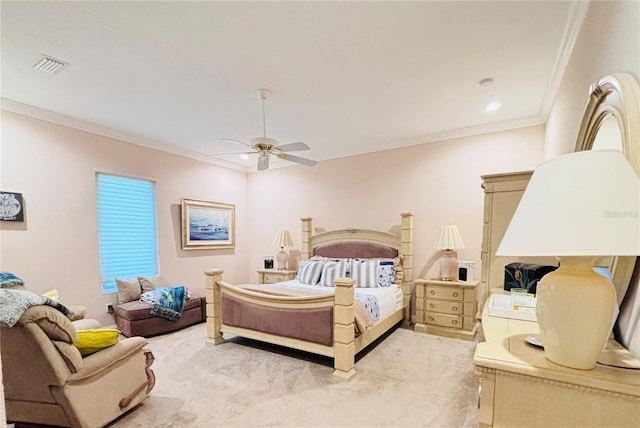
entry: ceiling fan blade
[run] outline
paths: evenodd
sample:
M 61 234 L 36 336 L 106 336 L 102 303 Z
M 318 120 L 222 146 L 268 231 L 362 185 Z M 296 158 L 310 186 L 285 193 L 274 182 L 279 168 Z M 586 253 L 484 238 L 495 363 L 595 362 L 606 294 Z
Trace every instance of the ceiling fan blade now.
M 237 140 L 225 138 L 221 138 L 221 141 L 228 142 L 236 144 L 239 144 L 245 146 L 251 147 L 251 145 Z
M 286 154 L 284 153 L 279 153 L 281 154 L 277 154 L 278 158 L 290 161 L 304 165 L 309 166 L 314 166 L 318 163 L 316 161 L 309 159 L 293 155 Z
M 309 150 L 310 148 L 308 145 L 302 142 L 298 142 L 294 143 L 291 143 L 279 146 L 276 148 L 282 152 L 299 151 L 305 150 Z
M 207 155 L 205 156 L 209 157 L 215 157 L 231 155 L 246 154 L 252 154 L 257 153 L 254 151 L 246 151 L 242 152 L 235 152 L 219 153 Z
M 268 169 L 269 165 L 269 156 L 268 154 L 266 155 L 260 155 L 258 159 L 257 170 L 259 170 L 259 171 Z

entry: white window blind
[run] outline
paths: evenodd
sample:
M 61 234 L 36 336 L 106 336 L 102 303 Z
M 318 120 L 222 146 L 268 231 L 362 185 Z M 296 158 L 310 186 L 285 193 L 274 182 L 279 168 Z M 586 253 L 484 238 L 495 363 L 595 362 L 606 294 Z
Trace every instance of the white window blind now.
M 157 245 L 157 230 L 155 184 L 151 181 L 101 173 L 97 173 L 96 178 L 100 264 L 102 288 L 102 293 L 112 293 L 117 291 L 115 278 L 129 279 L 138 275 L 147 276 L 158 274 Z

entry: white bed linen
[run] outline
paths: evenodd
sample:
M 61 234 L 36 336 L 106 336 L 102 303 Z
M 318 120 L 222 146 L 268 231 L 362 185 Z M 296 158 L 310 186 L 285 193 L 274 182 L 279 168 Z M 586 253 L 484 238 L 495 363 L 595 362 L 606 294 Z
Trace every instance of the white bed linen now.
M 355 288 L 355 293 L 375 296 L 378 302 L 380 320 L 384 319 L 402 307 L 403 303 L 403 293 L 398 285 L 394 284 L 389 287 L 367 288 Z M 330 294 L 334 293 L 335 287 L 331 287 L 305 284 L 295 280 L 286 281 L 281 283 L 271 284 L 276 286 L 282 283 L 284 286 L 306 291 L 325 294 Z

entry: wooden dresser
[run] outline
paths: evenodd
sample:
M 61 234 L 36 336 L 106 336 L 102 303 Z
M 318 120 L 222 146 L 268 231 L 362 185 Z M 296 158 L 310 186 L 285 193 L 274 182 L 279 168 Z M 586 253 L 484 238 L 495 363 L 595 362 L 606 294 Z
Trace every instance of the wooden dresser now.
M 413 329 L 417 332 L 424 332 L 463 339 L 472 340 L 477 332 L 478 324 L 476 319 L 477 305 L 476 289 L 479 281 L 462 282 L 456 281 L 443 281 L 432 279 L 416 279 L 415 284 L 416 296 L 416 323 Z
M 258 275 L 258 280 L 259 284 L 270 284 L 292 280 L 296 278 L 297 271 L 293 270 L 287 270 L 265 269 L 261 269 L 257 271 Z
M 557 261 L 551 257 L 499 257 L 495 254 L 532 175 L 532 171 L 486 175 L 482 176 L 482 187 L 485 193 L 484 201 L 483 234 L 481 252 L 481 277 L 478 292 L 478 298 L 482 309 L 491 288 L 504 288 L 504 266 L 513 262 L 524 262 L 557 266 Z
M 577 370 L 555 364 L 545 358 L 544 351 L 525 342 L 525 336 L 539 333 L 537 322 L 494 317 L 489 315 L 486 306 L 482 315 L 482 331 L 486 341 L 477 345 L 474 361 L 479 381 L 479 402 L 481 426 L 486 427 L 640 427 L 640 370 L 615 368 L 599 364 L 592 370 Z M 614 362 L 633 358 L 612 340 L 603 354 Z

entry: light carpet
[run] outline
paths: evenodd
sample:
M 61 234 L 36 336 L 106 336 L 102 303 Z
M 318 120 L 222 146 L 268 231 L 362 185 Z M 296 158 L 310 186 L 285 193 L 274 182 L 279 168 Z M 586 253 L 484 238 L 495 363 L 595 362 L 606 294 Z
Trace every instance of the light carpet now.
M 156 358 L 152 366 L 157 378 L 155 387 L 142 405 L 113 423 L 111 427 L 398 427 L 478 427 L 477 394 L 472 359 L 476 343 L 415 332 L 408 329 L 398 328 L 376 345 L 356 362 L 356 375 L 349 382 L 332 377 L 331 360 L 235 337 L 221 345 L 215 346 L 205 343 L 206 331 L 203 323 L 178 332 L 149 339 L 150 347 Z

